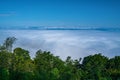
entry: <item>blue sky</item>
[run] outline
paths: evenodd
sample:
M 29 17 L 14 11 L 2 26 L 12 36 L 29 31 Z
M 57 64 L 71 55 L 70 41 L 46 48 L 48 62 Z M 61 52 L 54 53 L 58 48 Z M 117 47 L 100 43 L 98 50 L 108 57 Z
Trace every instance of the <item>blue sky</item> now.
M 14 28 L 18 27 L 39 26 L 43 26 L 64 27 L 74 27 L 78 26 L 87 28 L 90 27 L 98 27 L 102 28 L 107 27 L 108 31 L 87 30 L 85 32 L 84 30 L 78 31 L 80 30 L 74 31 L 57 31 L 48 30 L 44 31 L 28 30 L 30 31 L 24 30 L 0 30 L 0 45 L 5 38 L 10 36 L 14 36 L 18 39 L 17 42 L 14 47 L 22 47 L 22 48 L 30 50 L 31 54 L 29 55 L 34 56 L 34 54 L 33 53 L 39 49 L 46 50 L 53 52 L 54 54 L 59 56 L 63 59 L 64 57 L 64 60 L 66 56 L 71 56 L 74 58 L 83 57 L 90 54 L 101 53 L 109 57 L 112 57 L 116 55 L 120 55 L 119 53 L 120 51 L 120 32 L 115 30 L 115 32 L 113 28 L 119 28 L 120 30 L 120 0 L 0 0 L 0 27 L 2 29 L 1 27 L 10 27 Z M 109 29 L 113 29 L 112 31 L 109 31 Z
M 57 26 L 76 26 L 93 27 L 120 27 L 120 0 L 0 0 L 0 26 Z

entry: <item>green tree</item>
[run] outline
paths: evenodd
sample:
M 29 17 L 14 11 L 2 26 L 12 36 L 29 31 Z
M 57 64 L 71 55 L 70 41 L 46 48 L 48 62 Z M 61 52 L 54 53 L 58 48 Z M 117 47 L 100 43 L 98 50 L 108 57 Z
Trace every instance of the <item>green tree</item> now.
M 11 72 L 11 80 L 17 80 L 15 79 L 20 80 L 32 80 L 33 76 L 34 64 L 33 65 L 31 58 L 30 60 L 29 52 L 28 51 L 21 48 L 18 48 L 14 49 L 14 50 L 13 54 L 11 58 L 12 58 L 12 63 L 10 68 Z
M 12 37 L 8 37 L 2 46 L 0 46 L 0 80 L 39 80 L 120 80 L 120 56 L 116 56 L 110 59 L 100 54 L 90 55 L 84 58 L 81 64 L 80 60 L 81 62 L 81 58 L 78 60 L 79 59 L 73 60 L 69 55 L 65 61 L 61 60 L 58 56 L 55 56 L 48 51 L 44 51 L 40 50 L 37 51 L 34 59 L 31 59 L 30 54 L 29 56 L 29 51 L 26 50 L 21 48 L 15 48 L 12 52 L 12 46 L 16 38 Z
M 84 58 L 82 64 L 83 65 L 82 69 L 84 70 L 85 74 L 84 79 L 100 80 L 105 79 L 106 79 L 106 74 L 107 76 L 106 70 L 106 66 L 108 59 L 107 57 L 103 56 L 100 54 L 94 54 L 96 55 L 92 55 L 85 57 Z
M 8 80 L 9 78 L 9 73 L 10 59 L 10 53 L 9 53 L 5 51 L 0 51 L 0 80 Z
M 36 52 L 36 58 L 35 56 L 34 60 L 36 67 L 36 71 L 37 75 L 36 76 L 36 80 L 51 80 L 50 77 L 51 79 L 51 74 L 50 73 L 52 69 L 52 65 L 53 67 L 52 62 L 52 54 L 50 54 L 50 52 L 43 51 L 45 52 L 43 52 L 40 50 Z
M 110 59 L 108 62 L 106 68 L 107 66 L 107 70 L 110 75 L 110 76 L 112 79 L 113 80 L 120 80 L 120 56 L 115 56 L 115 57 Z
M 36 80 L 40 79 L 38 80 L 59 80 L 60 76 L 61 72 L 62 74 L 62 70 L 64 67 L 64 62 L 60 59 L 58 58 L 60 57 L 55 56 L 49 52 L 39 50 L 39 51 L 36 52 L 36 58 L 35 56 L 34 61 L 36 66 L 36 70 L 38 75 L 37 74 L 37 78 Z
M 80 66 L 81 64 L 80 63 L 81 59 L 77 60 L 72 60 L 70 56 L 68 56 L 65 62 L 62 74 L 61 75 L 60 80 L 80 80 L 82 75 L 82 72 Z

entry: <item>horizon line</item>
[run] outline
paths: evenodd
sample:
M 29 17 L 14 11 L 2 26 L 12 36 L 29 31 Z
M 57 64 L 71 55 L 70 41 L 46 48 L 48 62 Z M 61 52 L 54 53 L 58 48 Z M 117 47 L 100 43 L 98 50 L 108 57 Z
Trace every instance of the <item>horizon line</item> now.
M 15 27 L 0 27 L 0 30 L 94 30 L 107 31 L 120 31 L 120 28 L 116 27 L 109 27 L 111 28 L 105 27 L 101 27 L 103 28 L 99 27 L 54 27 L 40 26 L 35 26 L 21 27 L 17 27 L 13 26 Z

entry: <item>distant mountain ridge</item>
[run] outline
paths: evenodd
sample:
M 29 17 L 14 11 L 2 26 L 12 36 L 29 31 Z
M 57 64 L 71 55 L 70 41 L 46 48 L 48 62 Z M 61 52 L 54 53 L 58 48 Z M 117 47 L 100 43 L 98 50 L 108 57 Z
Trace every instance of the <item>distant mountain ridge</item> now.
M 106 28 L 94 27 L 53 27 L 39 26 L 35 26 L 23 27 L 19 27 L 16 26 L 12 27 L 0 27 L 0 30 L 94 30 L 107 31 L 120 31 L 120 28 L 108 28 L 104 27 Z

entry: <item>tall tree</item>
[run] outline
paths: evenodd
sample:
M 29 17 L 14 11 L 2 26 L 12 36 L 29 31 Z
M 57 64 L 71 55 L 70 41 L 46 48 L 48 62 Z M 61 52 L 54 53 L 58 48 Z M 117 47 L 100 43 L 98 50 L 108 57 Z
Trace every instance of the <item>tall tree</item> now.
M 12 63 L 10 68 L 11 72 L 11 80 L 17 80 L 15 79 L 20 80 L 32 80 L 33 76 L 34 64 L 33 65 L 31 58 L 30 60 L 29 52 L 28 51 L 21 48 L 18 48 L 14 49 L 14 50 L 13 54 L 11 58 L 12 58 Z
M 96 55 L 91 55 L 84 58 L 82 63 L 83 67 L 82 68 L 84 71 L 86 75 L 85 74 L 84 78 L 89 79 L 96 80 L 100 80 L 105 79 L 106 66 L 108 59 L 107 57 L 103 56 L 100 54 L 94 54 Z
M 107 66 L 107 70 L 109 74 L 112 79 L 113 80 L 120 80 L 120 56 L 115 56 L 115 57 L 110 59 L 108 62 L 106 68 Z
M 0 51 L 0 80 L 8 80 L 9 78 L 9 73 L 10 59 L 10 54 L 7 53 L 9 52 L 4 51 Z
M 8 52 L 12 52 L 13 43 L 17 40 L 16 39 L 15 37 L 8 37 L 7 39 L 6 37 L 5 43 L 4 41 L 3 48 L 5 48 Z

